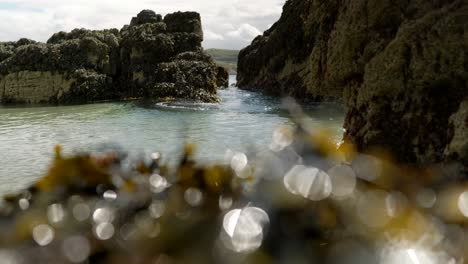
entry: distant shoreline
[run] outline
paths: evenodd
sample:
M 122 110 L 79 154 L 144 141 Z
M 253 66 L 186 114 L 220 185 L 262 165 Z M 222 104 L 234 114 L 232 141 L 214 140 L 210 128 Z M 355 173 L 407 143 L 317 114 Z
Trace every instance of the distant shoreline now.
M 219 49 L 215 48 L 211 48 L 209 49 L 205 49 L 205 53 L 206 52 L 214 58 L 217 64 L 227 69 L 230 75 L 236 75 L 237 73 L 237 68 L 238 56 L 240 51 L 239 50 Z

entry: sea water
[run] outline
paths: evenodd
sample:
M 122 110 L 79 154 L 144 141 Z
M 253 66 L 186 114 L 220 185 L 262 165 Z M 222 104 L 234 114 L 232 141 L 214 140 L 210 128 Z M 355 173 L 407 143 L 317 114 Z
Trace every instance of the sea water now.
M 281 99 L 265 96 L 259 93 L 241 90 L 232 86 L 227 89 L 219 90 L 220 104 L 160 103 L 144 107 L 134 103 L 112 103 L 51 107 L 0 107 L 0 195 L 26 187 L 46 172 L 53 155 L 53 149 L 56 144 L 61 144 L 66 153 L 81 151 L 95 151 L 118 148 L 135 158 L 147 156 L 154 152 L 162 152 L 167 162 L 176 162 L 183 146 L 187 142 L 196 143 L 197 147 L 196 158 L 203 162 L 221 162 L 227 150 L 238 151 L 265 151 L 270 144 L 273 131 L 279 126 L 291 124 L 288 111 L 283 108 Z M 306 112 L 318 126 L 325 126 L 333 132 L 333 136 L 337 142 L 341 139 L 344 108 L 336 104 L 323 103 L 306 106 Z M 235 80 L 235 76 L 231 76 L 231 83 Z

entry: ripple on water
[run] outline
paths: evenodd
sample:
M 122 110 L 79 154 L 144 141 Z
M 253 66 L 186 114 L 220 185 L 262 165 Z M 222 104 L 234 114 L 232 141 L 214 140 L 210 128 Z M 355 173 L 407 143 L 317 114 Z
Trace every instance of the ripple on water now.
M 153 108 L 164 110 L 189 111 L 204 111 L 217 109 L 219 105 L 214 103 L 198 103 L 179 101 L 172 101 L 170 102 L 160 102 L 155 104 Z
M 218 104 L 163 103 L 151 108 L 141 108 L 132 103 L 113 103 L 76 106 L 9 108 L 0 108 L 0 195 L 12 190 L 22 188 L 34 181 L 47 169 L 47 165 L 53 154 L 53 146 L 61 143 L 66 151 L 89 149 L 100 149 L 106 143 L 111 146 L 118 146 L 128 151 L 130 155 L 144 154 L 148 156 L 155 151 L 159 151 L 170 157 L 180 152 L 185 141 L 194 141 L 199 143 L 197 158 L 206 162 L 217 161 L 222 162 L 226 149 L 242 152 L 252 149 L 260 151 L 266 150 L 270 144 L 271 136 L 276 127 L 289 123 L 287 116 L 281 110 L 281 103 L 279 99 L 262 96 L 254 92 L 247 92 L 231 87 L 218 92 L 222 102 Z M 312 114 L 317 121 L 331 125 L 340 138 L 343 115 L 333 114 L 334 122 L 329 121 L 331 111 L 340 112 L 333 107 L 315 109 Z

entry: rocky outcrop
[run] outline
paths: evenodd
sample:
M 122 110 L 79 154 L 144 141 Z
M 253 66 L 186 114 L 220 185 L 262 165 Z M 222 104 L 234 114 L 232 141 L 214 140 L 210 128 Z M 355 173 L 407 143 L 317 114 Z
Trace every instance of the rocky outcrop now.
M 229 73 L 227 69 L 223 67 L 219 66 L 217 69 L 217 83 L 218 87 L 222 87 L 226 88 L 229 87 Z
M 446 154 L 459 151 L 445 151 L 459 135 L 460 123 L 451 118 L 461 106 L 461 102 L 468 97 L 468 43 L 467 27 L 468 2 L 461 0 L 429 1 L 416 0 L 394 1 L 383 0 L 319 1 L 291 0 L 286 2 L 281 19 L 262 36 L 257 37 L 250 46 L 240 52 L 238 85 L 243 88 L 257 89 L 279 95 L 291 95 L 301 98 L 317 99 L 332 98 L 344 101 L 348 107 L 345 124 L 345 138 L 363 151 L 379 146 L 390 150 L 397 159 L 404 162 L 431 163 L 457 156 Z
M 151 11 L 143 11 L 137 17 L 133 18 L 130 25 L 121 30 L 122 41 L 121 39 L 122 85 L 130 88 L 133 97 L 156 98 L 164 98 L 169 97 L 190 99 L 210 102 L 217 101 L 216 92 L 218 85 L 218 68 L 210 56 L 204 53 L 201 44 L 203 40 L 203 35 L 199 13 L 189 12 L 179 12 L 167 15 L 163 18 Z
M 128 98 L 158 99 L 165 98 L 188 99 L 213 102 L 217 100 L 216 91 L 219 83 L 218 78 L 219 69 L 210 57 L 204 54 L 201 44 L 203 35 L 199 13 L 189 12 L 179 12 L 167 15 L 164 19 L 153 11 L 144 10 L 131 20 L 130 25 L 124 26 L 122 30 L 113 29 L 94 31 L 83 29 L 76 29 L 70 32 L 60 32 L 55 34 L 45 43 L 38 43 L 24 39 L 17 42 L 0 43 L 0 102 L 5 103 L 49 103 L 58 104 L 81 103 Z M 173 76 L 169 78 L 161 72 L 169 65 Z M 191 56 L 182 55 L 188 52 L 196 54 Z
M 81 103 L 112 99 L 117 96 L 111 88 L 113 72 L 111 65 L 117 63 L 111 59 L 116 47 L 110 46 L 104 39 L 107 35 L 102 32 L 95 32 L 84 30 L 75 30 L 70 33 L 58 33 L 51 37 L 47 44 L 37 43 L 22 45 L 15 49 L 11 56 L 0 63 L 0 98 L 2 103 L 26 103 L 30 104 L 51 103 Z M 116 38 L 113 34 L 109 32 L 109 36 Z

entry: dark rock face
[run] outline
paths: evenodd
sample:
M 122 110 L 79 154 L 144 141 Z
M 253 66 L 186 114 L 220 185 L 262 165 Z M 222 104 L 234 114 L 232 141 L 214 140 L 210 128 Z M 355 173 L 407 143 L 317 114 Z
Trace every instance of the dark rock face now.
M 227 88 L 229 85 L 229 73 L 227 69 L 223 67 L 218 67 L 217 77 L 217 81 L 218 87 L 222 87 Z
M 203 36 L 199 14 L 191 12 L 168 14 L 163 21 L 162 16 L 150 10 L 143 10 L 126 26 L 121 30 L 114 29 L 94 31 L 83 29 L 76 29 L 68 33 L 60 32 L 53 35 L 46 44 L 24 39 L 14 42 L 0 43 L 0 102 L 5 103 L 50 103 L 57 104 L 80 103 L 127 98 L 159 99 L 169 97 L 213 102 L 217 100 L 216 93 L 218 83 L 219 69 L 210 57 L 204 53 L 201 44 Z M 157 89 L 161 85 L 167 88 Z
M 330 97 L 345 101 L 348 107 L 347 117 L 344 125 L 346 129 L 345 138 L 356 145 L 362 152 L 375 146 L 386 147 L 399 161 L 424 164 L 450 159 L 460 160 L 464 154 L 462 147 L 455 151 L 447 150 L 454 139 L 463 133 L 460 123 L 454 124 L 456 118 L 452 117 L 461 108 L 462 102 L 468 99 L 468 59 L 467 54 L 468 2 L 460 0 L 432 1 L 413 0 L 399 1 L 378 0 L 374 1 L 355 0 L 349 1 L 317 1 L 291 0 L 286 3 L 281 19 L 262 36 L 257 37 L 250 46 L 241 51 L 239 59 L 238 85 L 243 88 L 258 89 L 278 95 L 292 95 L 300 98 L 321 99 Z

